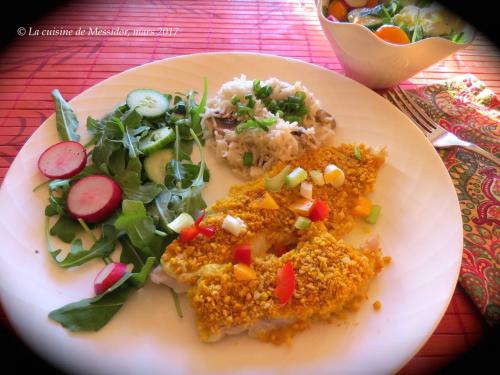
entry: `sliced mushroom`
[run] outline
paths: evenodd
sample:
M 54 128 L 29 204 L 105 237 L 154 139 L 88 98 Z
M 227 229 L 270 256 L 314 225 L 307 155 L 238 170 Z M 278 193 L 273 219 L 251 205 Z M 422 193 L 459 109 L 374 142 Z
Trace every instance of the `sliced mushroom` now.
M 222 129 L 227 129 L 231 130 L 235 128 L 239 123 L 239 121 L 234 117 L 213 117 L 216 127 Z
M 323 125 L 329 126 L 330 128 L 334 129 L 336 126 L 336 121 L 334 117 L 326 111 L 322 109 L 321 109 L 319 110 L 318 110 L 315 116 L 315 120 Z
M 300 136 L 304 134 L 304 131 L 301 129 L 297 129 L 299 130 L 295 130 L 291 132 L 292 135 L 300 137 Z

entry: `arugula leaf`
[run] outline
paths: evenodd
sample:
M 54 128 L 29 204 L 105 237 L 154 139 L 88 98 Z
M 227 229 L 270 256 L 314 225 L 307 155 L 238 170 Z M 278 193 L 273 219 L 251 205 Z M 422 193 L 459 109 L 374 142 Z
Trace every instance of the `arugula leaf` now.
M 58 260 L 58 256 L 62 250 L 55 248 L 50 240 L 48 226 L 49 228 L 49 218 L 46 216 L 45 231 L 47 246 L 48 250 L 54 261 L 60 268 L 68 268 L 81 265 L 95 258 L 104 258 L 110 255 L 115 248 L 116 242 L 116 232 L 113 226 L 109 225 L 103 225 L 101 238 L 95 242 L 93 246 L 89 250 L 85 250 L 82 245 L 82 241 L 79 239 L 74 240 L 71 244 L 70 252 L 68 254 L 63 260 Z
M 102 122 L 105 122 L 113 118 L 113 117 L 120 118 L 126 113 L 130 110 L 130 109 L 126 103 L 125 104 L 118 106 L 111 112 L 107 114 L 103 117 Z
M 129 151 L 129 158 L 135 158 L 142 154 L 138 147 L 138 140 L 137 136 L 150 128 L 148 127 L 141 127 L 142 116 L 134 109 L 124 116 L 123 123 L 124 133 L 123 142 L 125 146 Z M 120 121 L 119 118 L 115 120 Z
M 163 190 L 162 185 L 150 182 L 142 184 L 141 179 L 142 164 L 138 158 L 131 158 L 128 162 L 125 170 L 121 173 L 115 176 L 118 183 L 122 189 L 126 198 L 132 200 L 138 200 L 144 203 L 149 203 Z
M 194 164 L 189 155 L 183 151 L 183 147 L 180 139 L 177 135 L 179 131 L 179 128 L 176 124 L 176 139 L 174 145 L 174 151 L 175 157 L 166 165 L 166 172 L 165 185 L 169 188 L 186 188 L 192 185 L 194 180 L 196 179 L 202 166 L 202 163 Z M 204 167 L 203 174 L 203 179 L 205 182 L 209 181 L 210 176 L 208 170 Z M 189 129 L 191 133 L 196 134 L 193 129 Z M 192 148 L 188 150 L 188 152 L 192 153 Z M 195 139 L 198 139 L 197 135 Z
M 205 202 L 202 197 L 202 190 L 203 186 L 192 186 L 188 188 L 184 189 L 171 189 L 172 197 L 169 203 L 169 208 L 172 213 L 175 213 L 175 217 L 179 215 L 180 213 L 185 212 L 189 214 L 194 217 L 199 216 L 200 212 L 207 207 Z
M 184 141 L 181 140 L 180 145 L 180 155 L 186 160 L 190 160 L 190 155 L 192 154 L 193 146 L 193 142 L 191 141 L 188 142 Z
M 167 206 L 172 215 L 176 217 L 182 212 L 188 213 L 194 217 L 198 217 L 202 209 L 206 208 L 206 204 L 202 197 L 201 193 L 204 185 L 204 179 L 206 167 L 202 145 L 198 138 L 192 129 L 191 130 L 192 136 L 200 151 L 201 160 L 199 166 L 198 174 L 189 187 L 183 187 L 181 183 L 177 183 L 176 187 L 170 189 L 171 197 Z M 179 157 L 176 154 L 176 159 Z
M 85 147 L 89 146 L 96 143 L 101 143 L 104 136 L 105 127 L 103 123 L 89 116 L 88 115 L 86 125 L 87 131 L 91 136 L 91 138 L 87 143 Z
M 119 311 L 126 301 L 130 293 L 138 289 L 143 287 L 156 261 L 154 257 L 149 257 L 139 273 L 131 273 L 127 272 L 119 281 L 104 293 L 95 297 L 84 299 L 78 302 L 71 303 L 49 313 L 49 318 L 59 323 L 64 327 L 73 332 L 84 331 L 97 331 L 109 322 L 115 314 Z
M 67 243 L 71 243 L 81 228 L 80 224 L 76 221 L 65 215 L 61 215 L 57 221 L 50 230 L 50 235 L 59 237 L 62 241 Z
M 58 178 L 57 180 L 53 180 L 48 184 L 49 194 L 49 204 L 45 210 L 45 215 L 48 216 L 62 215 L 66 213 L 66 199 L 69 188 L 70 179 L 66 179 L 62 180 Z
M 149 251 L 144 251 L 139 248 L 135 247 L 131 242 L 128 236 L 120 236 L 119 241 L 122 246 L 122 251 L 120 257 L 120 262 L 127 264 L 133 264 L 133 270 L 139 269 L 144 265 L 145 261 L 148 257 L 152 255 Z
M 111 156 L 116 152 L 120 152 L 124 148 L 121 144 L 114 142 L 102 142 L 94 147 L 92 153 L 92 161 L 95 166 L 101 171 L 105 172 L 107 174 L 111 174 L 110 168 L 109 168 Z
M 187 162 L 180 162 L 174 159 L 167 164 L 166 169 L 166 174 L 165 185 L 170 188 L 175 188 L 180 182 L 180 186 L 184 188 L 191 186 L 193 182 L 196 178 L 199 173 L 201 167 L 201 163 L 194 164 Z M 204 172 L 203 178 L 205 182 L 209 181 L 210 176 L 209 172 L 206 168 Z
M 194 92 L 190 92 L 187 97 L 188 102 L 190 107 L 189 113 L 191 117 L 191 127 L 194 131 L 197 136 L 200 137 L 202 136 L 203 132 L 201 125 L 201 116 L 205 111 L 206 104 L 208 95 L 208 82 L 206 77 L 204 77 L 204 86 L 202 99 L 197 106 L 194 99 Z
M 149 215 L 155 220 L 155 224 L 161 228 L 166 231 L 170 231 L 167 225 L 177 217 L 169 208 L 169 204 L 172 198 L 172 193 L 169 189 L 164 189 L 154 200 L 149 206 L 148 209 Z
M 108 169 L 113 176 L 120 175 L 125 172 L 126 167 L 127 153 L 123 147 L 119 147 L 113 151 L 109 157 L 107 165 Z
M 62 140 L 67 141 L 80 141 L 80 136 L 76 132 L 79 125 L 77 118 L 73 110 L 70 106 L 64 99 L 58 89 L 54 89 L 51 94 L 56 106 L 56 124 L 59 135 Z
M 120 262 L 133 265 L 132 271 L 139 269 L 143 266 L 148 258 L 152 256 L 159 262 L 167 244 L 177 237 L 177 234 L 173 233 L 164 238 L 157 236 L 155 236 L 149 246 L 143 249 L 137 247 L 133 245 L 128 236 L 122 236 L 118 239 L 122 246 L 122 251 L 120 257 Z
M 144 204 L 140 201 L 129 200 L 125 199 L 122 204 L 122 212 L 114 224 L 117 229 L 125 231 L 130 239 L 133 245 L 139 248 L 144 249 L 148 247 L 154 239 L 156 229 L 152 217 L 148 216 Z

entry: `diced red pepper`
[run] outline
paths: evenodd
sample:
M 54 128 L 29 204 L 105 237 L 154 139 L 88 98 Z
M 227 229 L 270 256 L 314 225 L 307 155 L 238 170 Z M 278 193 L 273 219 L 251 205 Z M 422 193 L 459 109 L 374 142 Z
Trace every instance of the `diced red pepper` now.
M 233 253 L 233 257 L 235 262 L 238 263 L 242 263 L 247 265 L 251 265 L 251 248 L 249 245 L 243 244 L 245 245 L 239 245 L 234 248 Z
M 276 287 L 274 292 L 276 296 L 281 304 L 285 304 L 289 302 L 293 295 L 295 288 L 295 276 L 292 263 L 289 261 L 284 264 L 283 268 L 278 271 L 276 283 Z
M 180 233 L 179 237 L 180 241 L 185 242 L 189 242 L 195 239 L 200 232 L 199 228 L 195 226 L 189 226 L 191 227 L 184 228 Z
M 327 204 L 323 201 L 319 199 L 317 199 L 314 203 L 311 209 L 309 216 L 310 219 L 315 222 L 324 220 L 328 217 L 329 213 L 329 208 Z
M 206 213 L 205 214 L 205 210 L 202 210 L 199 216 L 196 220 L 194 224 L 195 227 L 199 227 L 201 223 L 205 217 Z
M 200 233 L 206 237 L 210 238 L 214 236 L 216 231 L 215 227 L 211 226 L 202 226 L 201 223 L 205 217 L 206 213 L 205 214 L 205 210 L 202 210 L 199 216 L 196 220 L 194 224 L 194 226 L 198 231 Z
M 198 229 L 201 234 L 206 237 L 210 238 L 214 236 L 216 231 L 215 227 L 211 226 L 198 226 Z

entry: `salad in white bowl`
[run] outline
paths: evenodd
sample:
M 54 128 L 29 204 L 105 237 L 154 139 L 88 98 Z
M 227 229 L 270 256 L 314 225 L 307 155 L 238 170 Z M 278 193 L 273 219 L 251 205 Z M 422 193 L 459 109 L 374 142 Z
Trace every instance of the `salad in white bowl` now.
M 379 89 L 393 86 L 436 63 L 447 56 L 469 45 L 473 40 L 475 33 L 473 29 L 456 16 L 434 2 L 421 0 L 318 0 L 318 16 L 323 29 L 347 75 L 370 88 Z

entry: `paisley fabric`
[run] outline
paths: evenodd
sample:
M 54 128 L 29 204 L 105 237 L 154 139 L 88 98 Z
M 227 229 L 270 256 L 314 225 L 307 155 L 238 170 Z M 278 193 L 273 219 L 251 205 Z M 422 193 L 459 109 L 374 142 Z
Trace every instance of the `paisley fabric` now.
M 463 222 L 464 244 L 463 257 L 459 281 L 473 301 L 480 310 L 489 324 L 494 325 L 500 321 L 500 270 L 498 266 L 500 259 L 500 167 L 478 154 L 456 147 L 439 151 L 444 163 L 450 172 L 460 203 Z M 470 141 L 500 157 L 500 103 L 493 91 L 486 88 L 484 84 L 472 75 L 464 75 L 445 82 L 423 87 L 409 91 L 420 103 L 435 121 L 464 140 Z

